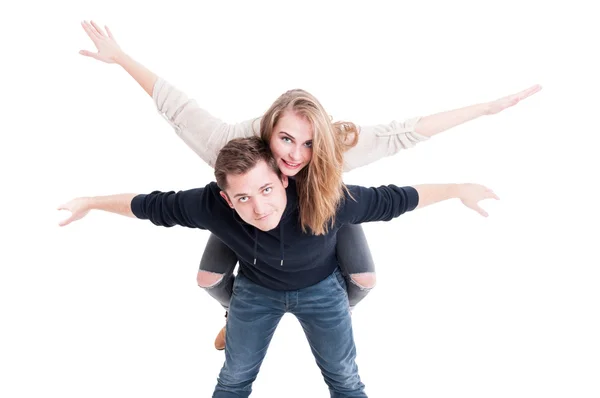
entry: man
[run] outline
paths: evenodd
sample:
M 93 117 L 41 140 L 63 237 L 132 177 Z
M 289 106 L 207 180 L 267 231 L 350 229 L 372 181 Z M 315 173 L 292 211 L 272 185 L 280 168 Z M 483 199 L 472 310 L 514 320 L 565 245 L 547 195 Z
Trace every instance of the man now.
M 303 234 L 299 223 L 295 182 L 281 174 L 267 147 L 258 137 L 232 140 L 221 150 L 215 164 L 216 182 L 202 188 L 178 192 L 153 192 L 147 195 L 124 194 L 111 196 L 75 199 L 58 208 L 71 211 L 71 216 L 59 224 L 63 226 L 86 215 L 89 210 L 96 209 L 148 220 L 157 225 L 169 227 L 176 225 L 209 230 L 238 254 L 240 269 L 234 284 L 227 324 L 225 360 L 213 397 L 248 397 L 273 334 L 282 316 L 287 312 L 294 314 L 302 325 L 316 360 L 333 397 L 366 397 L 355 361 L 356 353 L 344 278 L 338 270 L 335 251 L 337 231 L 342 224 L 390 220 L 408 211 L 451 198 L 460 198 L 465 205 L 485 215 L 477 204 L 480 200 L 497 197 L 492 191 L 480 185 L 468 184 L 425 185 L 400 188 L 392 185 L 375 188 L 348 186 L 348 191 L 326 235 Z

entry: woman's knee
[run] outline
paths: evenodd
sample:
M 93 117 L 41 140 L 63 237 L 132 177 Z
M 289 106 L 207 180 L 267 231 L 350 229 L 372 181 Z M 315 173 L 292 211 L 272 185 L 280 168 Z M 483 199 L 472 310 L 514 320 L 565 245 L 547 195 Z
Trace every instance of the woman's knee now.
M 371 289 L 375 287 L 376 283 L 376 276 L 375 272 L 367 272 L 363 273 L 358 273 L 350 274 L 351 281 L 361 289 Z
M 197 275 L 197 282 L 199 287 L 206 288 L 211 288 L 217 285 L 222 281 L 224 274 L 223 274 L 200 270 Z

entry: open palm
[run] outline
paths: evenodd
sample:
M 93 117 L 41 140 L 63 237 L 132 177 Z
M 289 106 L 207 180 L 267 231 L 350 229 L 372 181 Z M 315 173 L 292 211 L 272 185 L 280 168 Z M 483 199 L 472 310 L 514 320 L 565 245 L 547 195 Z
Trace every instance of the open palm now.
M 487 212 L 479 206 L 479 202 L 486 199 L 494 199 L 499 200 L 499 197 L 490 189 L 482 185 L 476 184 L 461 184 L 459 193 L 459 197 L 463 204 L 467 207 L 477 212 L 485 217 L 489 216 Z
M 89 211 L 89 207 L 87 205 L 87 198 L 77 198 L 59 206 L 58 206 L 57 210 L 66 210 L 71 212 L 70 217 L 59 222 L 59 226 L 66 226 L 72 222 L 80 219 L 87 215 Z
M 123 53 L 113 36 L 109 28 L 105 25 L 106 33 L 93 21 L 88 22 L 83 20 L 82 25 L 84 30 L 93 42 L 98 52 L 93 52 L 85 50 L 78 52 L 82 55 L 94 58 L 105 63 L 115 63 L 116 58 Z

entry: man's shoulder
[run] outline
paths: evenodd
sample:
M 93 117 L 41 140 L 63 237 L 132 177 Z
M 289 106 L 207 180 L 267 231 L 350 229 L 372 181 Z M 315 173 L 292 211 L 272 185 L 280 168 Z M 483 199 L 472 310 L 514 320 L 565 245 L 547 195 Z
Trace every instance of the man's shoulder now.
M 221 197 L 220 193 L 221 191 L 216 182 L 212 182 L 202 187 L 194 188 L 184 191 L 180 191 L 183 195 L 182 200 L 193 208 L 205 211 L 214 211 L 224 207 L 228 208 L 226 201 Z

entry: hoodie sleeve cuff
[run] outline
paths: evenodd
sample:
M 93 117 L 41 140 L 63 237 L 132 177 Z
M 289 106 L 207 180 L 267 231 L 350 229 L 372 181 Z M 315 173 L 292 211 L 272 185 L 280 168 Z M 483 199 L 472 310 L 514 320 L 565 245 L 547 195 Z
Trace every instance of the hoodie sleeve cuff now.
M 418 205 L 419 203 L 419 196 L 418 191 L 414 188 L 410 186 L 403 187 L 406 193 L 407 197 L 407 207 L 406 211 L 411 211 L 415 209 Z
M 132 213 L 139 219 L 146 219 L 148 218 L 145 213 L 144 208 L 145 199 L 147 195 L 145 194 L 141 194 L 136 196 L 132 199 L 132 200 L 130 205 Z

